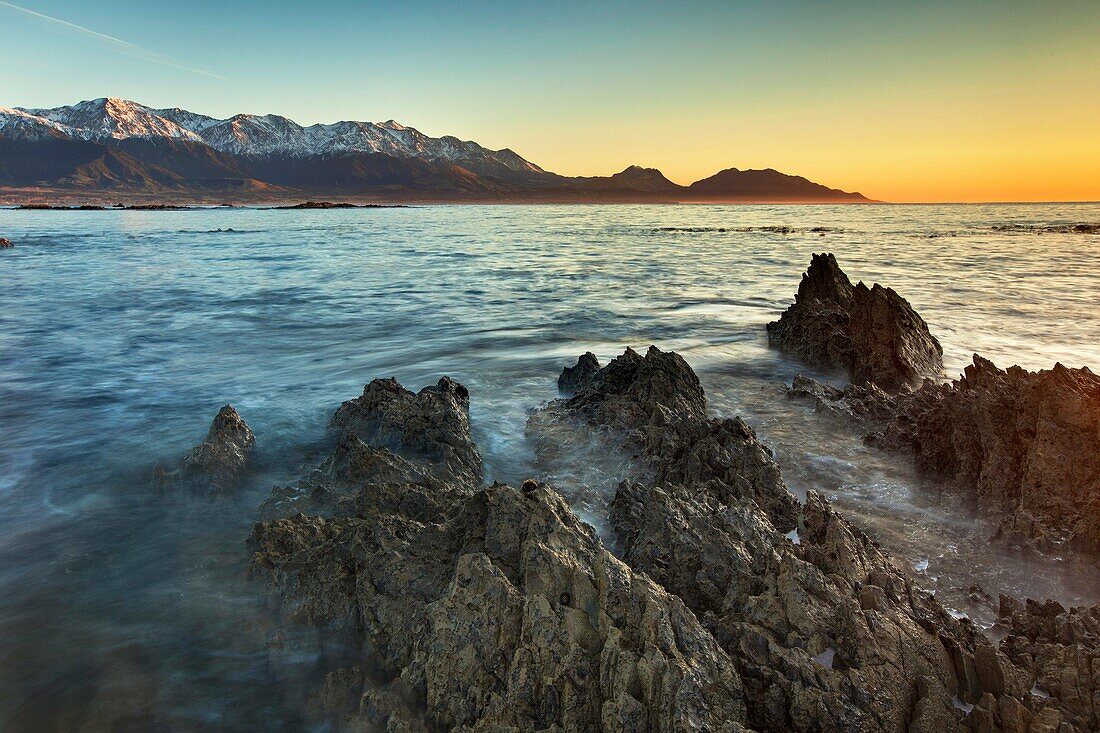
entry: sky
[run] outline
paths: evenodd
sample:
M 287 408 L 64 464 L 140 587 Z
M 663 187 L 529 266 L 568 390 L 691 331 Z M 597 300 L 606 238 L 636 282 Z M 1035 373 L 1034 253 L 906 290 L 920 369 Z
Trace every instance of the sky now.
M 633 164 L 658 168 L 674 181 L 685 184 L 726 168 L 773 168 L 888 201 L 1100 201 L 1100 0 L 1077 2 L 645 2 L 414 2 L 203 0 L 169 3 L 128 0 L 0 0 L 0 106 L 50 107 L 108 95 L 223 117 L 242 112 L 283 114 L 301 123 L 395 119 L 431 135 L 451 134 L 495 148 L 509 147 L 546 169 L 568 175 L 608 175 Z

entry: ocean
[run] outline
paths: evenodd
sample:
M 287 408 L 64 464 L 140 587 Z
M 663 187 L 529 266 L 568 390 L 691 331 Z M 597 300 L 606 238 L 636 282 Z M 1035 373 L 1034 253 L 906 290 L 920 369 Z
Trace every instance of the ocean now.
M 292 483 L 325 455 L 327 419 L 342 400 L 357 396 L 372 378 L 394 376 L 414 390 L 449 375 L 470 388 L 473 431 L 486 461 L 486 481 L 546 478 L 561 486 L 579 514 L 605 534 L 606 505 L 619 479 L 613 466 L 591 455 L 547 476 L 523 434 L 528 410 L 556 397 L 556 375 L 586 350 L 606 361 L 629 347 L 676 350 L 697 370 L 715 415 L 741 415 L 774 451 L 792 493 L 820 490 L 956 612 L 990 627 L 998 594 L 1055 598 L 1068 605 L 1100 602 L 1100 581 L 1093 565 L 1068 556 L 1007 553 L 987 540 L 992 530 L 900 458 L 864 446 L 857 432 L 787 398 L 783 388 L 800 372 L 842 384 L 843 375 L 818 373 L 768 347 L 764 327 L 789 304 L 813 252 L 833 252 L 849 277 L 893 287 L 912 304 L 944 346 L 947 376 L 956 376 L 977 352 L 1002 367 L 1100 366 L 1100 234 L 1074 232 L 1073 225 L 1100 223 L 1100 204 L 749 206 L 454 206 L 312 211 L 225 209 L 177 211 L 0 211 L 0 235 L 16 244 L 0 256 L 0 731 L 298 729 L 319 660 L 294 638 L 311 631 L 285 627 L 263 589 L 247 579 L 247 535 L 273 485 Z M 221 500 L 154 488 L 153 466 L 172 463 L 203 438 L 212 417 L 226 402 L 234 405 L 256 433 L 258 467 L 238 493 Z

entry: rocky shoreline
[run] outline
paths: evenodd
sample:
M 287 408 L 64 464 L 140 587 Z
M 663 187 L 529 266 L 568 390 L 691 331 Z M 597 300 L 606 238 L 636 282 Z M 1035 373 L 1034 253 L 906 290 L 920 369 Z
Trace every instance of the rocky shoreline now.
M 791 397 L 813 400 L 816 410 L 845 417 L 864 435 L 865 442 L 883 450 L 911 455 L 920 472 L 946 482 L 967 499 L 970 508 L 1000 521 L 996 538 L 1045 550 L 1066 547 L 1086 553 L 1100 553 L 1100 531 L 1096 524 L 1100 509 L 1100 379 L 1086 367 L 1074 370 L 1057 364 L 1051 369 L 1031 373 L 1018 367 L 1002 370 L 977 354 L 962 376 L 948 385 L 928 381 L 919 390 L 891 396 L 871 385 L 850 385 L 841 390 L 804 377 L 797 378 L 788 392 Z
M 622 480 L 604 512 L 614 538 L 601 538 L 554 487 L 534 476 L 517 486 L 484 483 L 481 453 L 470 432 L 470 392 L 447 376 L 415 393 L 391 379 L 376 379 L 333 413 L 331 454 L 293 485 L 273 489 L 248 540 L 251 578 L 268 585 L 288 621 L 347 638 L 353 654 L 325 655 L 323 635 L 304 654 L 318 658 L 323 672 L 308 713 L 319 724 L 342 730 L 431 731 L 854 731 L 1076 733 L 1100 728 L 1100 607 L 1067 609 L 1052 601 L 1000 597 L 998 624 L 988 632 L 944 606 L 815 490 L 800 502 L 787 488 L 775 456 L 742 419 L 713 417 L 696 374 L 678 354 L 650 347 L 644 355 L 629 349 L 605 365 L 588 352 L 557 379 L 562 397 L 530 412 L 525 432 L 542 464 L 573 455 L 570 446 L 589 445 L 622 458 Z M 807 353 L 842 356 L 830 364 L 887 375 L 891 393 L 866 380 L 840 389 L 800 376 L 788 392 L 865 431 L 883 449 L 911 453 L 926 470 L 974 489 L 977 503 L 1009 512 L 1002 532 L 1052 532 L 1070 522 L 1069 545 L 1092 550 L 1094 503 L 1071 504 L 1060 488 L 1096 493 L 1095 465 L 1077 459 L 1097 440 L 1099 381 L 1089 370 L 1002 371 L 979 357 L 958 382 L 908 388 L 910 377 L 933 365 L 941 352 L 920 317 L 892 291 L 851 286 L 831 256 L 817 256 L 780 333 L 794 335 Z M 190 484 L 218 493 L 230 490 L 248 469 L 255 438 L 236 410 L 224 407 L 205 438 L 173 472 L 158 471 L 162 485 Z M 837 309 L 862 297 L 874 298 L 872 328 L 857 326 L 861 308 Z M 849 357 L 885 333 L 888 345 L 858 367 Z M 825 279 L 840 300 L 807 296 Z M 276 634 L 271 664 L 280 664 L 287 651 Z M 827 329 L 812 324 L 826 310 Z
M 535 439 L 546 424 L 602 434 L 647 467 L 647 479 L 622 482 L 609 511 L 620 546 L 612 553 L 552 487 L 533 479 L 516 486 L 482 484 L 480 454 L 469 432 L 469 394 L 451 379 L 413 393 L 391 380 L 377 380 L 335 412 L 333 454 L 295 487 L 275 489 L 251 535 L 252 575 L 275 589 L 292 622 L 339 630 L 354 637 L 360 658 L 333 665 L 315 695 L 313 714 L 343 730 L 428 730 L 1081 731 L 1095 728 L 1097 679 L 1078 663 L 1069 678 L 1057 665 L 1096 658 L 1096 611 L 1001 599 L 1007 636 L 998 645 L 967 619 L 955 617 L 909 579 L 873 541 L 838 515 L 817 492 L 801 503 L 787 491 L 774 457 L 742 420 L 708 418 L 705 396 L 693 372 L 678 355 L 651 348 L 644 356 L 628 350 L 579 385 L 575 394 L 534 411 L 527 430 Z M 201 455 L 221 456 L 233 476 L 237 462 L 240 429 L 226 414 L 217 419 Z

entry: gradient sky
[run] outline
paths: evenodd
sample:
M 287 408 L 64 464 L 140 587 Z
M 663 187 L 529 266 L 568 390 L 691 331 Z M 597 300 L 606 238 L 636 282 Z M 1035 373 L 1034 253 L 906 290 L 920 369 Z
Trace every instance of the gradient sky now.
M 777 169 L 888 201 L 1100 200 L 1100 0 L 1080 2 L 760 2 L 404 2 L 200 0 L 176 4 L 135 0 L 21 0 L 0 3 L 0 106 L 54 106 L 102 96 L 120 96 L 154 106 L 177 106 L 221 117 L 238 112 L 281 113 L 302 123 L 394 119 L 433 135 L 452 134 L 496 148 L 509 147 L 549 170 L 572 175 L 610 174 L 632 164 L 656 167 L 683 184 L 727 167 Z

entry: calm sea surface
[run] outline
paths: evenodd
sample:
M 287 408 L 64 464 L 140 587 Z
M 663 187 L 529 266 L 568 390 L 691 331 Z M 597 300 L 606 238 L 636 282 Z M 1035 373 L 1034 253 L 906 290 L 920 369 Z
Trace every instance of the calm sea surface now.
M 937 486 L 918 479 L 905 460 L 866 449 L 856 435 L 783 396 L 782 387 L 804 368 L 767 347 L 764 326 L 789 304 L 812 252 L 832 251 L 851 278 L 891 285 L 912 303 L 944 345 L 948 374 L 956 375 L 976 351 L 1002 366 L 1100 365 L 1100 236 L 1047 230 L 1064 224 L 1100 223 L 1100 205 L 987 205 L 979 206 L 466 206 L 332 211 L 32 212 L 0 210 L 0 232 L 17 246 L 0 252 L 0 731 L 301 729 L 300 711 L 317 667 L 316 644 L 287 642 L 274 654 L 266 643 L 279 621 L 245 577 L 245 539 L 272 484 L 291 482 L 323 456 L 325 422 L 336 406 L 374 377 L 393 376 L 415 390 L 447 373 L 470 387 L 474 431 L 487 461 L 487 480 L 517 481 L 539 473 L 522 431 L 528 409 L 554 397 L 557 372 L 587 349 L 605 361 L 628 346 L 676 349 L 699 372 L 716 415 L 742 415 L 775 451 L 791 491 L 822 490 L 951 607 L 987 625 L 994 611 L 975 591 L 1054 597 L 1066 603 L 1100 602 L 1100 579 L 1093 566 L 1068 557 L 1008 556 L 988 544 L 989 529 L 936 501 Z M 235 405 L 257 434 L 259 470 L 231 500 L 163 495 L 149 481 L 155 462 L 175 460 L 203 437 L 212 417 L 225 402 Z M 617 478 L 594 463 L 558 475 L 582 515 L 598 526 Z

